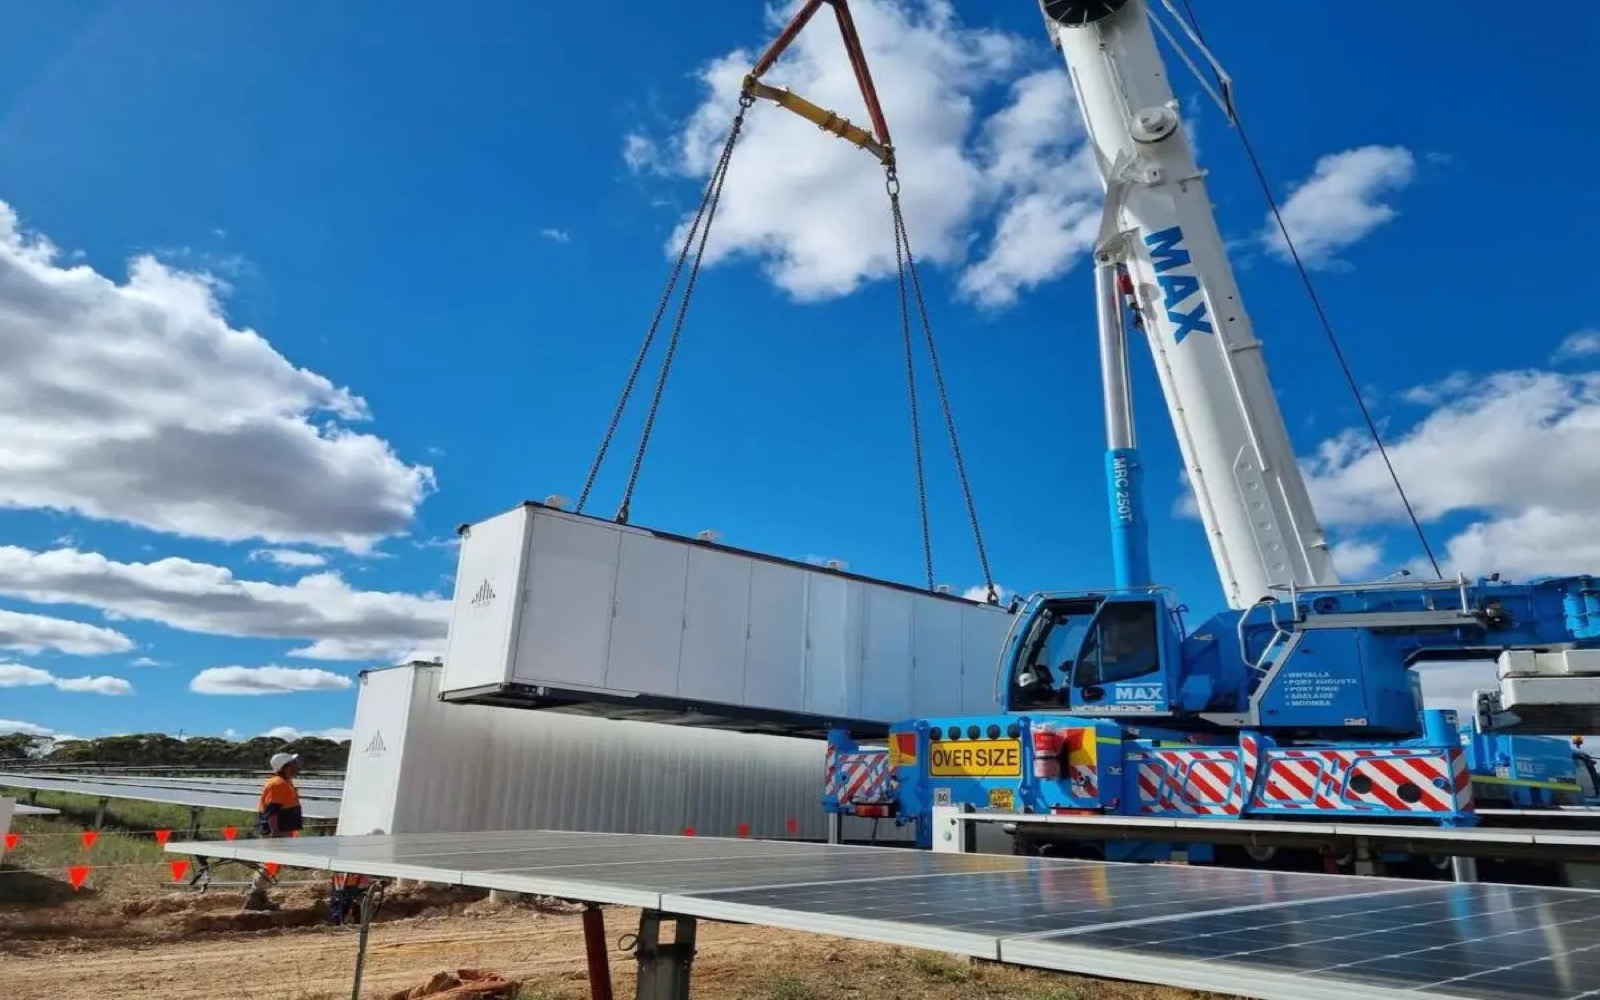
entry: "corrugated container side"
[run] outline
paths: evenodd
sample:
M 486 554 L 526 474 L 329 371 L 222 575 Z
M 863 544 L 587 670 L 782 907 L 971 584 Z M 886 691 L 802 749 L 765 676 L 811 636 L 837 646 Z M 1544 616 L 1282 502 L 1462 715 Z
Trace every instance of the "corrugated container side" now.
M 370 672 L 367 677 L 394 678 L 409 690 L 403 745 L 397 749 L 391 833 L 543 828 L 673 835 L 692 827 L 698 835 L 737 836 L 742 825 L 752 837 L 825 838 L 825 818 L 820 802 L 825 747 L 820 741 L 585 717 L 549 712 L 443 702 L 438 699 L 441 670 L 437 666 L 417 665 Z M 379 714 L 397 712 L 390 685 L 363 684 L 361 694 L 384 707 L 365 712 L 359 704 L 345 801 L 352 801 L 352 787 L 373 764 L 359 753 L 372 732 L 401 728 Z M 863 839 L 870 835 L 870 821 L 849 820 L 844 836 Z M 365 808 L 341 818 L 340 833 L 359 832 L 354 817 L 379 814 Z M 911 832 L 882 825 L 879 840 L 910 840 Z

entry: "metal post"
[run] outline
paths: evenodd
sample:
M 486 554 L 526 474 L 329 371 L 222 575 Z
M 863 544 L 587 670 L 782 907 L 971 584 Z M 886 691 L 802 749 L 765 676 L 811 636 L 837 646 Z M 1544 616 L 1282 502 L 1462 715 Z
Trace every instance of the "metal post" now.
M 103 829 L 106 812 L 110 799 L 102 797 L 98 801 L 96 814 L 93 829 L 97 831 Z
M 1453 878 L 1456 883 L 1469 883 L 1478 881 L 1477 861 L 1475 857 L 1465 856 L 1452 856 L 1450 860 Z
M 591 904 L 586 907 L 582 918 L 587 958 L 587 966 L 591 1000 L 614 1000 L 611 980 L 603 911 L 597 906 Z
M 675 916 L 674 940 L 669 944 L 660 943 L 660 924 L 667 917 L 658 911 L 645 910 L 641 914 L 636 954 L 638 964 L 636 1000 L 689 1000 L 691 964 L 695 953 L 696 923 L 694 918 Z
M 827 844 L 837 845 L 842 843 L 842 817 L 839 813 L 829 812 L 826 817 L 826 826 Z
M 358 935 L 358 948 L 352 984 L 351 1000 L 360 1000 L 360 992 L 369 937 L 370 924 L 384 890 L 384 882 L 375 880 L 368 887 L 362 898 L 359 910 L 360 921 Z
M 192 806 L 190 809 L 190 821 L 189 838 L 191 841 L 198 840 L 200 833 L 202 808 L 197 806 Z
M 1355 855 L 1354 870 L 1356 875 L 1373 876 L 1382 874 L 1382 868 L 1380 862 L 1372 850 L 1370 842 L 1367 838 L 1359 837 L 1355 841 Z

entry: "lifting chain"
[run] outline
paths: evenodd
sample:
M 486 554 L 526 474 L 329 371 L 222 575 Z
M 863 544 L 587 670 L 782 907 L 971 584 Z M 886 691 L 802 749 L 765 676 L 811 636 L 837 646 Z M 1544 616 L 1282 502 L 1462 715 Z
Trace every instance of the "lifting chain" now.
M 668 344 L 621 502 L 615 518 L 618 523 L 628 523 L 630 507 L 671 367 L 678 348 L 689 305 L 702 263 L 708 236 L 720 199 L 733 149 L 742 131 L 746 113 L 754 103 L 755 97 L 746 89 L 739 98 L 739 109 L 734 118 L 717 164 L 704 192 L 698 208 L 614 410 L 575 507 L 579 514 L 584 509 L 633 391 L 692 246 L 695 250 L 694 258 L 670 335 Z
M 897 264 L 903 329 L 906 343 L 908 386 L 911 396 L 911 409 L 916 458 L 916 474 L 926 570 L 930 589 L 934 587 L 924 467 L 922 459 L 914 371 L 911 360 L 910 320 L 905 291 L 909 277 L 951 447 L 953 457 L 987 592 L 986 599 L 990 605 L 999 604 L 998 591 L 994 581 L 960 445 L 952 410 L 935 343 L 920 277 L 906 228 L 900 196 L 900 183 L 893 159 L 886 166 L 886 184 L 895 231 Z

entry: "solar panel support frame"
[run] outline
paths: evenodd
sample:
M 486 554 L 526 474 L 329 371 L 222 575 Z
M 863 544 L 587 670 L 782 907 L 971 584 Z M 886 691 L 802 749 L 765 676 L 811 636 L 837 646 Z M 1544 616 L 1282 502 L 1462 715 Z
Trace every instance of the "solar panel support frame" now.
M 645 909 L 641 914 L 635 954 L 638 965 L 636 983 L 636 1000 L 690 1000 L 692 963 L 695 956 L 698 921 L 694 918 Z M 674 924 L 673 941 L 664 943 L 660 940 L 662 925 L 668 921 Z

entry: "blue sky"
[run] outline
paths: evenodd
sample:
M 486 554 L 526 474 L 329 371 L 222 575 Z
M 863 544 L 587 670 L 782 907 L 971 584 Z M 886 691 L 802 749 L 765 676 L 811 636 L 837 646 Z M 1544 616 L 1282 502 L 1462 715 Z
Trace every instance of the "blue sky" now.
M 551 493 L 575 495 L 667 274 L 669 241 L 698 196 L 709 154 L 732 111 L 726 88 L 773 29 L 756 3 L 681 4 L 641 23 L 600 4 L 350 2 L 287 13 L 277 4 L 0 2 L 0 338 L 8 358 L 0 374 L 0 727 L 59 733 L 327 731 L 349 726 L 358 669 L 441 648 L 457 525 Z M 1579 165 L 1600 154 L 1600 137 L 1581 127 L 1600 15 L 1580 0 L 1543 8 L 1560 30 L 1508 44 L 1499 21 L 1373 3 L 1326 5 L 1237 0 L 1204 21 L 1208 39 L 1236 80 L 1247 123 L 1409 487 L 1451 568 L 1521 575 L 1600 567 L 1600 316 L 1578 273 L 1600 197 Z M 908 215 L 996 576 L 1007 589 L 1093 587 L 1109 580 L 1093 314 L 1083 232 L 1099 198 L 1082 160 L 1078 116 L 1033 4 L 859 0 L 854 4 L 899 148 Z M 860 572 L 917 583 L 922 569 L 881 177 L 871 159 L 765 105 L 753 109 L 633 509 L 633 521 L 793 557 L 839 557 Z M 1221 222 L 1294 439 L 1345 568 L 1357 577 L 1390 572 L 1418 556 L 1371 454 L 1346 435 L 1359 418 L 1295 277 L 1264 237 L 1264 201 L 1222 116 L 1174 63 Z M 1221 605 L 1199 523 L 1183 515 L 1178 458 L 1147 359 L 1136 358 L 1157 572 L 1201 612 Z M 980 579 L 939 426 L 927 425 L 937 577 L 963 589 Z M 831 24 L 822 22 L 770 79 L 858 117 Z M 638 420 L 627 422 L 591 510 L 613 511 Z

